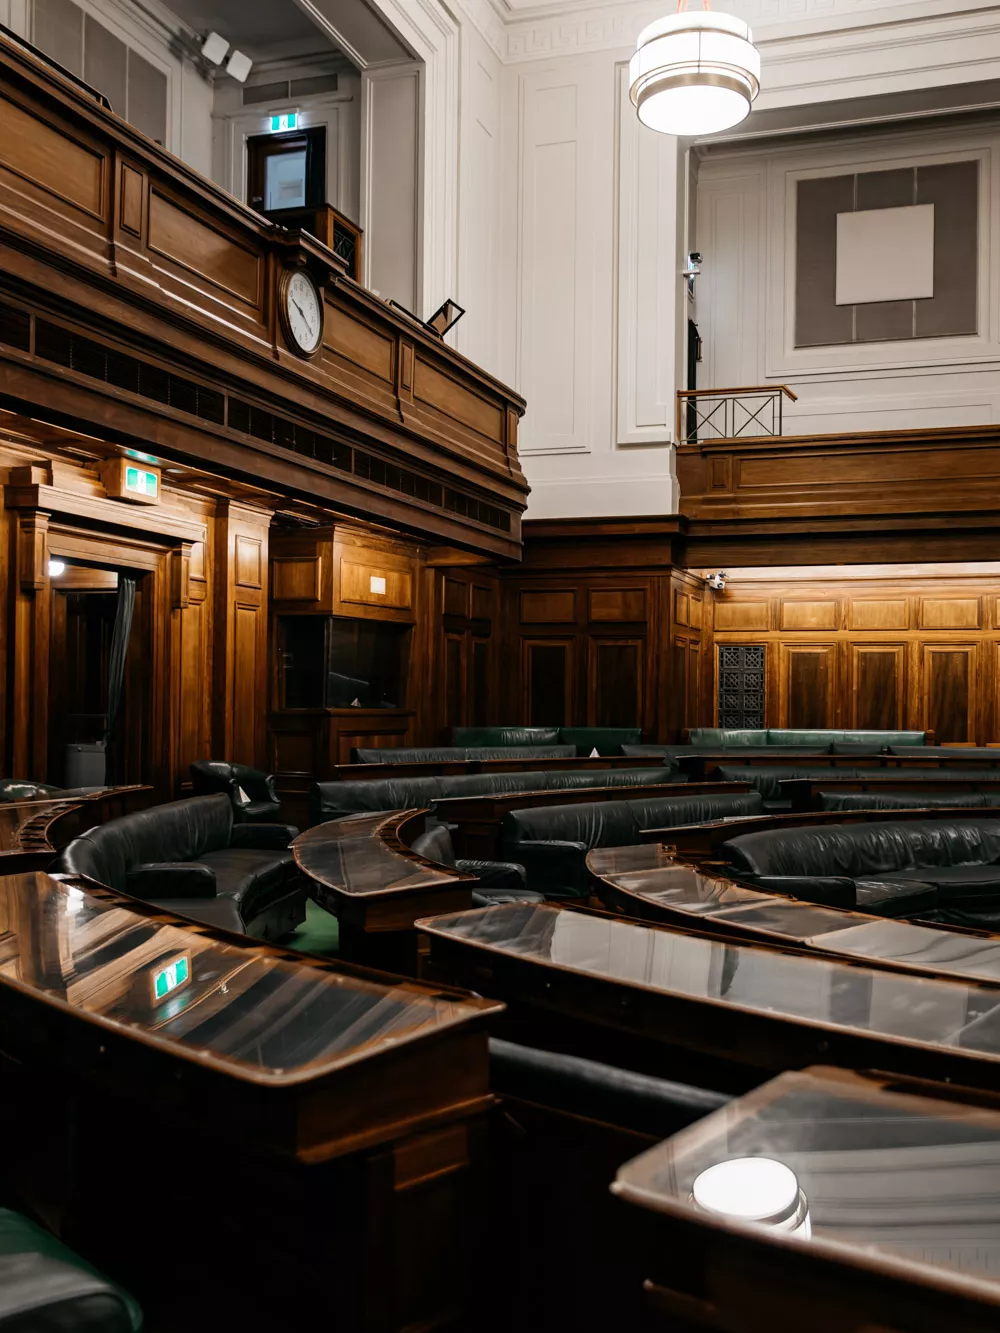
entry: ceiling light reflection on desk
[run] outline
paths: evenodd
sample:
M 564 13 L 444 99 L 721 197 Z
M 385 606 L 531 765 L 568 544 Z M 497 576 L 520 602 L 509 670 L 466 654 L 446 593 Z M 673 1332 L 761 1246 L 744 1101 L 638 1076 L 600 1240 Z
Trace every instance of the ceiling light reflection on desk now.
M 779 1161 L 764 1157 L 741 1157 L 718 1163 L 702 1171 L 692 1185 L 692 1200 L 701 1211 L 736 1220 L 757 1223 L 809 1239 L 812 1233 L 807 1199 L 791 1169 Z

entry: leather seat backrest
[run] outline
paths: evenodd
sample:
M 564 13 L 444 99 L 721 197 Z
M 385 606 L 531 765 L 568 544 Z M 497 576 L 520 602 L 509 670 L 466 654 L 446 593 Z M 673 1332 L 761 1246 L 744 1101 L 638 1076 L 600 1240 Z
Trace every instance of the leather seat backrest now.
M 895 757 L 928 759 L 967 759 L 988 760 L 1000 766 L 1000 748 L 989 747 L 931 746 L 889 746 L 888 753 Z
M 505 846 L 514 846 L 523 841 L 563 841 L 582 842 L 587 848 L 628 845 L 638 841 L 639 828 L 628 800 L 609 800 L 600 802 L 564 805 L 509 811 L 501 822 L 501 839 Z
M 834 776 L 855 777 L 871 770 L 861 770 L 850 767 L 839 767 L 834 770 L 827 766 L 790 764 L 786 766 L 751 765 L 743 766 L 723 764 L 717 768 L 718 780 L 730 782 L 737 781 L 751 783 L 767 802 L 781 799 L 780 781 L 795 779 L 808 779 L 817 780 Z
M 313 783 L 309 792 L 310 821 L 312 825 L 361 813 L 429 807 L 441 794 L 442 779 L 432 776 L 334 782 Z
M 631 787 L 687 780 L 668 768 L 644 769 L 629 769 L 588 770 L 579 774 L 571 771 L 517 772 L 443 776 L 438 779 L 442 798 L 482 795 L 501 795 L 527 791 L 535 792 L 610 787 Z
M 883 792 L 870 791 L 866 792 L 820 792 L 820 808 L 825 811 L 928 808 L 937 806 L 971 808 L 986 807 L 987 799 L 984 794 L 958 792 L 953 795 L 939 792 Z
M 450 762 L 477 760 L 536 759 L 568 758 L 577 756 L 573 745 L 549 745 L 543 746 L 481 747 L 377 748 L 358 748 L 353 752 L 357 763 L 392 763 L 396 764 Z
M 750 746 L 765 746 L 768 742 L 768 733 L 766 729 L 733 729 L 700 727 L 690 729 L 688 735 L 689 742 L 693 745 L 704 746 L 714 746 L 720 748 Z
M 79 873 L 124 892 L 130 871 L 139 864 L 196 861 L 203 855 L 229 847 L 234 813 L 228 797 L 222 793 L 167 803 L 111 820 L 90 830 L 68 844 L 60 858 L 60 869 L 65 873 Z
M 994 863 L 1000 856 L 1000 827 L 995 819 L 974 816 L 897 822 L 815 826 L 738 835 L 722 845 L 721 856 L 737 868 L 764 875 L 818 875 L 857 878 L 920 867 Z
M 639 744 L 642 739 L 642 727 L 565 727 L 560 729 L 559 742 L 574 744 L 578 755 L 589 756 L 595 748 L 601 756 L 619 756 L 623 744 Z
M 198 795 L 228 791 L 234 778 L 234 764 L 224 761 L 196 761 L 190 764 L 193 791 Z
M 702 795 L 634 800 L 629 802 L 640 829 L 663 828 L 695 824 L 731 816 L 763 813 L 764 801 L 757 791 L 744 794 Z
M 523 726 L 506 726 L 476 727 L 454 727 L 452 735 L 453 746 L 464 747 L 486 746 L 491 747 L 556 745 L 560 743 L 559 727 Z
M 922 731 L 866 730 L 810 728 L 772 728 L 767 731 L 768 744 L 830 744 L 837 742 L 874 746 L 879 749 L 893 746 L 925 745 L 927 735 Z
M 411 850 L 419 855 L 442 865 L 454 866 L 456 859 L 449 830 L 446 825 L 439 824 L 419 834 L 411 845 Z

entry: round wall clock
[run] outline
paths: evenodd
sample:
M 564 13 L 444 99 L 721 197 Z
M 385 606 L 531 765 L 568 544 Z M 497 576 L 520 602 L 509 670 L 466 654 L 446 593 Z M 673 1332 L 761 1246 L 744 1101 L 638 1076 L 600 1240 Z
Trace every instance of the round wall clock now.
M 299 268 L 285 271 L 279 294 L 279 308 L 286 335 L 293 350 L 303 356 L 312 356 L 321 346 L 323 327 L 323 299 L 314 281 L 304 269 Z

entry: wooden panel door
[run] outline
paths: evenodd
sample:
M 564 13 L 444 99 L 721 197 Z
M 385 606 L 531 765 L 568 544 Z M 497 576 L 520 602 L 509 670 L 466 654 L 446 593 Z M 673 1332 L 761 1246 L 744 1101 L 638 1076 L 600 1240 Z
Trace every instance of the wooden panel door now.
M 526 725 L 567 726 L 572 710 L 572 639 L 557 640 L 549 639 L 523 639 L 522 644 L 523 717 Z
M 837 644 L 804 645 L 780 643 L 779 725 L 784 728 L 829 728 L 837 725 L 835 716 Z
M 850 697 L 848 711 L 849 724 L 852 728 L 879 730 L 901 729 L 904 725 L 905 713 L 905 673 L 906 649 L 904 644 L 884 644 L 852 643 L 850 647 Z
M 922 648 L 922 725 L 934 729 L 938 743 L 973 741 L 976 735 L 976 709 L 978 666 L 978 646 L 974 644 L 924 644 Z
M 642 716 L 643 688 L 642 670 L 645 642 L 641 639 L 591 639 L 588 684 L 589 706 L 588 715 L 598 727 L 641 726 Z
M 446 724 L 449 730 L 465 723 L 467 666 L 466 657 L 467 640 L 465 635 L 445 635 L 445 704 Z

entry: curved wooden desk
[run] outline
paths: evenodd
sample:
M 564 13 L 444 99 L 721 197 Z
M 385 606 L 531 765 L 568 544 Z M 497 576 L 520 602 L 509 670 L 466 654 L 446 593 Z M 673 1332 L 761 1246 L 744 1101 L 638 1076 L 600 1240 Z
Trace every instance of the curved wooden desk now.
M 622 1218 L 639 1261 L 652 1327 L 673 1330 L 680 1326 L 741 1333 L 809 1327 L 827 1333 L 876 1328 L 905 1333 L 922 1333 L 945 1327 L 958 1333 L 986 1333 L 1000 1322 L 1000 1102 L 966 1105 L 922 1083 L 818 1068 L 779 1077 L 621 1167 L 612 1190 L 627 1207 Z M 792 1168 L 809 1213 L 810 1235 L 708 1214 L 692 1203 L 692 1184 L 703 1169 L 740 1155 L 775 1159 Z
M 194 1327 L 287 1327 L 291 1301 L 302 1327 L 443 1328 L 474 1299 L 466 1276 L 477 1271 L 471 1247 L 486 1225 L 478 1207 L 490 1097 L 486 1026 L 502 1006 L 461 993 L 326 963 L 189 924 L 126 897 L 39 874 L 0 878 L 0 1018 L 5 1112 L 17 1126 L 17 1151 L 7 1161 L 28 1194 L 54 1181 L 46 1166 L 65 1151 L 74 1178 L 57 1201 L 67 1228 L 88 1236 L 88 1254 L 125 1278 L 141 1298 L 175 1284 Z M 424 1208 L 436 1219 L 430 1231 L 417 1225 Z M 174 987 L 160 981 L 173 965 Z M 229 1312 L 223 1324 L 207 1318 Z
M 312 883 L 317 902 L 339 919 L 341 956 L 413 974 L 417 967 L 417 937 L 413 924 L 419 916 L 471 907 L 474 877 L 430 861 L 411 851 L 407 843 L 421 830 L 426 811 L 412 810 L 388 813 L 361 814 L 315 826 L 298 836 L 291 846 L 297 864 Z
M 818 906 L 745 886 L 723 876 L 688 865 L 663 846 L 644 845 L 639 847 L 595 849 L 586 858 L 598 897 L 608 908 L 636 919 L 656 922 L 710 938 L 754 941 L 811 955 L 861 961 L 878 967 L 936 977 L 954 977 L 1000 985 L 1000 937 L 987 932 L 880 917 L 836 907 Z
M 708 939 L 690 933 L 549 903 L 500 905 L 417 922 L 430 938 L 430 960 L 438 975 L 453 977 L 508 1002 L 515 1029 L 529 1045 L 559 1042 L 563 1049 L 724 1090 L 743 1090 L 761 1081 L 761 1075 L 828 1061 L 848 1068 L 870 1068 L 988 1088 L 1000 1081 L 1000 985 L 909 975 L 843 959 L 805 955 L 766 945 Z
M 0 874 L 14 874 L 48 867 L 56 853 L 74 837 L 97 824 L 134 806 L 153 790 L 148 785 L 135 785 L 62 795 L 24 802 L 0 802 Z

